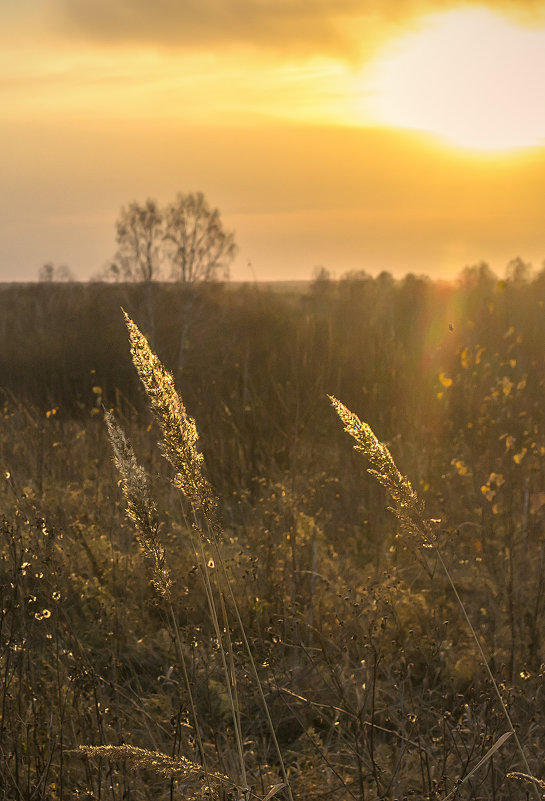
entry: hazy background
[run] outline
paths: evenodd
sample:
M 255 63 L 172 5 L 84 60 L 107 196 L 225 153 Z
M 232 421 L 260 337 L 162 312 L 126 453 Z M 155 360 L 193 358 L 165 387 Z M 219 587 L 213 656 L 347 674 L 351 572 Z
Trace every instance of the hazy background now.
M 234 280 L 309 278 L 319 264 L 337 275 L 353 270 L 427 273 L 435 277 L 455 276 L 465 265 L 485 260 L 500 274 L 508 260 L 518 255 L 539 267 L 545 256 L 542 206 L 545 183 L 545 3 L 359 2 L 262 1 L 134 2 L 128 5 L 72 0 L 0 0 L 0 280 L 35 280 L 44 261 L 67 265 L 82 280 L 99 272 L 114 254 L 114 223 L 122 204 L 151 197 L 165 203 L 178 192 L 203 191 L 211 204 L 220 208 L 225 226 L 235 232 L 240 251 L 231 273 Z

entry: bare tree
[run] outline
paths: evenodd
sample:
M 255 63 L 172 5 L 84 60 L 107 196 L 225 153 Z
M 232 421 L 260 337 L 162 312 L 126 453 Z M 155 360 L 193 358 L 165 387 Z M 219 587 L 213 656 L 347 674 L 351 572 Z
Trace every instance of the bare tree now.
M 143 282 L 146 286 L 146 296 L 148 323 L 148 333 L 151 343 L 155 342 L 155 317 L 153 284 L 161 277 L 163 234 L 163 214 L 155 200 L 149 199 L 142 205 L 135 201 L 121 209 L 120 216 L 116 223 L 116 239 L 118 246 L 114 263 L 109 267 L 110 278 L 121 277 L 126 280 Z
M 163 214 L 155 200 L 147 199 L 143 206 L 135 201 L 122 208 L 119 218 L 116 223 L 116 239 L 118 246 L 114 264 L 110 268 L 112 274 L 116 272 L 126 280 L 132 280 L 146 282 L 157 281 L 161 274 L 163 234 Z
M 228 278 L 230 265 L 236 253 L 236 247 L 233 233 L 224 231 L 218 209 L 211 209 L 202 193 L 179 194 L 174 201 L 167 206 L 165 213 L 165 228 L 164 232 L 165 250 L 171 265 L 171 277 L 180 282 L 190 284 L 202 281 L 216 280 L 220 277 Z
M 40 282 L 70 282 L 75 280 L 73 273 L 68 266 L 64 265 L 55 266 L 52 262 L 48 262 L 40 268 L 38 277 Z
M 236 249 L 233 233 L 224 231 L 218 209 L 211 209 L 202 193 L 180 194 L 162 210 L 154 200 L 149 199 L 143 204 L 134 201 L 121 209 L 116 225 L 117 252 L 112 263 L 100 277 L 107 280 L 138 281 L 146 284 L 147 313 L 147 325 L 149 337 L 153 344 L 155 337 L 154 284 L 159 279 L 171 279 L 187 285 L 216 280 L 220 277 L 227 277 Z M 196 315 L 194 292 L 184 292 L 181 297 L 180 317 L 181 325 L 179 356 L 179 369 L 183 369 L 184 355 L 189 329 Z
M 520 286 L 528 283 L 532 275 L 532 264 L 523 261 L 519 256 L 509 261 L 506 267 L 506 279 L 515 285 Z

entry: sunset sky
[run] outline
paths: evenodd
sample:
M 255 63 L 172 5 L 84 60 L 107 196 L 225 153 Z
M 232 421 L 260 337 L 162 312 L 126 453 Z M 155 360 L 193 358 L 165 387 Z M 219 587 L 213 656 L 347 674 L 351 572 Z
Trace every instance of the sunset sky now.
M 164 204 L 178 192 L 203 191 L 210 203 L 220 209 L 225 226 L 235 231 L 239 252 L 231 274 L 235 280 L 307 279 L 319 265 L 339 276 L 350 270 L 426 273 L 435 277 L 453 277 L 466 265 L 484 260 L 501 275 L 509 259 L 519 256 L 541 269 L 545 254 L 545 1 L 466 3 L 416 0 L 65 0 L 0 0 L 0 280 L 35 280 L 43 263 L 66 264 L 83 281 L 107 266 L 115 251 L 115 221 L 122 204 L 151 197 Z

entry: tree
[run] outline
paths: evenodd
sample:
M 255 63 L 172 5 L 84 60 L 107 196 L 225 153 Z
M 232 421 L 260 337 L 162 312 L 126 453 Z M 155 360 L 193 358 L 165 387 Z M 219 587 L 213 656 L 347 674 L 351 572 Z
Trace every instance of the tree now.
M 486 262 L 481 261 L 480 263 L 474 265 L 466 266 L 458 276 L 458 281 L 462 288 L 466 290 L 484 291 L 493 289 L 497 285 L 498 279 Z
M 225 231 L 222 224 L 219 210 L 211 208 L 202 193 L 180 194 L 162 210 L 155 200 L 149 199 L 143 204 L 134 201 L 122 208 L 116 224 L 116 239 L 118 247 L 113 263 L 109 266 L 104 277 L 114 280 L 126 280 L 148 282 L 169 278 L 185 284 L 216 280 L 220 277 L 228 278 L 229 268 L 236 252 L 234 233 Z
M 531 264 L 523 261 L 519 256 L 511 260 L 510 260 L 506 267 L 506 279 L 516 286 L 520 286 L 529 282 L 532 274 L 532 268 Z
M 70 282 L 75 280 L 74 276 L 68 266 L 64 265 L 55 266 L 52 262 L 48 262 L 40 268 L 38 277 L 40 282 Z
M 163 214 L 155 200 L 149 199 L 142 205 L 135 201 L 122 208 L 119 218 L 116 223 L 116 239 L 118 246 L 115 258 L 108 271 L 110 279 L 122 279 L 142 282 L 146 285 L 147 321 L 147 332 L 151 342 L 155 342 L 155 323 L 153 283 L 158 280 L 161 274 L 163 233 Z
M 163 215 L 155 200 L 147 199 L 143 206 L 135 201 L 122 208 L 119 218 L 116 223 L 116 239 L 118 246 L 114 263 L 110 268 L 112 275 L 119 274 L 126 280 L 149 282 L 157 280 L 161 273 L 163 234 Z
M 179 193 L 174 201 L 167 206 L 164 217 L 164 231 L 165 253 L 171 265 L 171 278 L 187 285 L 201 281 L 216 280 L 221 272 L 223 278 L 228 278 L 229 268 L 236 252 L 236 246 L 233 233 L 224 231 L 218 209 L 211 209 L 202 193 L 190 194 Z
M 102 276 L 107 280 L 122 280 L 146 283 L 147 323 L 147 332 L 153 344 L 155 337 L 154 284 L 157 280 L 171 279 L 187 285 L 215 280 L 219 277 L 228 277 L 229 266 L 236 252 L 234 234 L 224 231 L 218 209 L 211 209 L 202 193 L 190 194 L 179 193 L 174 201 L 161 209 L 155 200 L 149 199 L 143 204 L 134 201 L 121 209 L 120 216 L 116 223 L 116 239 L 118 248 L 113 262 Z M 179 357 L 179 369 L 183 369 L 184 355 L 189 329 L 195 316 L 195 293 L 184 292 L 181 298 L 180 318 L 181 326 Z

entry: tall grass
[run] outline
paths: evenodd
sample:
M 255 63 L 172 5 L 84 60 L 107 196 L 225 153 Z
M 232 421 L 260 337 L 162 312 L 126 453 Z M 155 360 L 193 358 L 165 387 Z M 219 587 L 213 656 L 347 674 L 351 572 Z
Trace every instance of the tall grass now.
M 150 348 L 146 339 L 125 313 L 134 364 L 148 395 L 151 407 L 162 434 L 160 450 L 176 472 L 171 484 L 185 496 L 192 522 L 188 533 L 200 570 L 221 658 L 239 759 L 240 775 L 232 779 L 208 768 L 199 720 L 184 655 L 183 645 L 171 594 L 171 575 L 166 564 L 165 550 L 158 537 L 159 527 L 156 504 L 151 499 L 145 474 L 124 434 L 110 413 L 106 412 L 106 421 L 127 505 L 127 515 L 135 525 L 140 549 L 151 566 L 151 582 L 166 604 L 181 667 L 196 736 L 201 767 L 181 756 L 176 762 L 161 753 L 125 746 L 81 746 L 80 750 L 91 756 L 106 754 L 167 775 L 182 775 L 185 781 L 191 775 L 199 774 L 208 793 L 213 783 L 231 785 L 244 797 L 252 794 L 248 786 L 244 756 L 243 737 L 229 621 L 223 592 L 210 568 L 214 563 L 205 549 L 212 545 L 221 569 L 262 702 L 264 714 L 269 725 L 284 781 L 272 787 L 267 796 L 285 789 L 292 801 L 293 795 L 272 719 L 238 607 L 231 578 L 226 568 L 221 549 L 222 526 L 219 521 L 218 502 L 204 473 L 204 459 L 197 447 L 198 434 L 195 422 L 188 414 L 174 386 L 173 378 Z M 440 519 L 429 518 L 410 482 L 398 469 L 388 448 L 378 440 L 371 428 L 334 397 L 329 397 L 347 431 L 356 441 L 355 449 L 364 454 L 372 464 L 368 471 L 385 488 L 393 503 L 390 509 L 397 519 L 402 533 L 412 539 L 415 546 L 434 550 L 455 596 L 498 699 L 509 730 L 496 741 L 476 764 L 457 779 L 456 788 L 444 797 L 449 798 L 457 793 L 457 789 L 480 771 L 512 735 L 526 772 L 511 772 L 510 776 L 529 781 L 537 798 L 541 798 L 539 780 L 532 775 L 512 720 L 477 634 L 443 557 L 439 543 Z M 215 596 L 221 599 L 223 631 L 219 621 Z M 317 752 L 330 764 L 320 748 Z M 371 721 L 371 738 L 375 727 Z
M 134 364 L 150 400 L 151 407 L 162 434 L 160 450 L 176 472 L 171 483 L 185 498 L 192 521 L 188 534 L 202 576 L 212 622 L 222 663 L 239 758 L 240 776 L 231 780 L 217 772 L 209 770 L 199 719 L 184 654 L 184 646 L 171 593 L 171 574 L 167 566 L 165 550 L 159 539 L 159 524 L 156 505 L 151 498 L 144 470 L 138 463 L 131 445 L 109 411 L 104 414 L 126 502 L 127 516 L 135 525 L 140 550 L 150 565 L 152 584 L 165 603 L 182 672 L 196 738 L 201 766 L 202 788 L 209 792 L 214 783 L 233 785 L 243 797 L 252 795 L 247 782 L 237 685 L 224 591 L 218 584 L 210 568 L 215 565 L 206 548 L 213 546 L 245 646 L 265 715 L 275 747 L 284 781 L 269 790 L 268 797 L 285 787 L 291 801 L 293 796 L 275 730 L 233 590 L 231 579 L 221 552 L 221 526 L 218 519 L 218 504 L 204 473 L 203 456 L 197 448 L 198 435 L 195 421 L 187 414 L 184 404 L 175 389 L 173 377 L 163 366 L 136 325 L 125 313 Z M 80 751 L 91 756 L 108 755 L 172 776 L 182 774 L 184 779 L 199 773 L 199 767 L 184 757 L 174 761 L 162 753 L 123 746 L 87 746 L 80 746 Z M 216 597 L 220 598 L 223 626 L 220 627 Z
M 209 478 L 199 433 L 168 372 L 131 319 L 126 318 L 133 359 L 160 433 L 163 468 L 151 448 L 151 431 L 118 410 L 104 412 L 121 493 L 119 498 L 95 407 L 84 429 L 47 410 L 35 425 L 32 411 L 5 406 L 9 440 L 1 440 L 4 464 L 0 639 L 1 719 L 0 783 L 7 799 L 171 799 L 184 797 L 345 799 L 444 798 L 510 798 L 517 789 L 509 777 L 527 783 L 540 798 L 539 753 L 545 726 L 542 680 L 536 668 L 527 671 L 512 648 L 515 674 L 505 668 L 509 640 L 487 598 L 493 592 L 503 605 L 501 577 L 480 586 L 475 580 L 484 552 L 489 564 L 512 565 L 514 589 L 521 552 L 489 555 L 499 531 L 470 521 L 449 529 L 444 514 L 430 515 L 421 499 L 427 485 L 410 482 L 374 431 L 334 397 L 331 401 L 390 503 L 395 527 L 377 521 L 367 485 L 356 478 L 349 451 L 342 454 L 363 497 L 361 511 L 380 540 L 366 545 L 346 527 L 335 531 L 344 497 L 334 477 L 301 476 L 302 444 L 295 436 L 286 474 L 269 482 L 263 477 L 231 499 L 220 501 Z M 476 487 L 483 504 L 494 502 L 491 521 L 517 512 L 496 461 L 489 480 Z M 450 493 L 470 470 L 468 454 L 455 457 L 445 492 Z M 524 389 L 502 379 L 498 395 L 485 402 L 513 404 Z M 80 484 L 61 487 L 71 453 L 84 468 Z M 500 443 L 517 469 L 525 456 L 522 448 Z M 332 464 L 340 464 L 341 438 L 326 443 Z M 136 549 L 120 517 L 121 505 L 135 533 Z M 525 537 L 534 501 L 527 490 Z M 516 628 L 520 604 L 513 591 L 512 617 Z M 537 602 L 531 622 L 538 635 L 540 608 Z M 467 558 L 469 545 L 475 550 L 475 570 Z
M 428 519 L 425 514 L 423 505 L 419 500 L 408 479 L 399 472 L 388 448 L 376 438 L 370 427 L 351 412 L 336 398 L 329 396 L 333 406 L 344 424 L 346 432 L 356 441 L 355 449 L 365 455 L 373 466 L 367 469 L 386 489 L 395 505 L 389 508 L 400 522 L 402 531 L 406 534 L 416 539 L 416 544 L 424 548 L 434 550 L 455 596 L 472 637 L 483 666 L 486 670 L 498 699 L 511 735 L 514 739 L 525 769 L 526 774 L 511 774 L 519 777 L 524 776 L 531 784 L 537 799 L 541 798 L 540 781 L 531 775 L 527 759 L 518 737 L 510 715 L 497 682 L 490 668 L 489 661 L 453 580 L 442 554 L 437 535 L 438 528 L 442 521 L 438 519 Z M 490 757 L 507 738 L 503 735 L 489 752 Z M 470 774 L 460 780 L 465 781 L 477 771 L 474 767 Z M 478 768 L 482 767 L 487 761 L 484 757 L 479 763 Z

